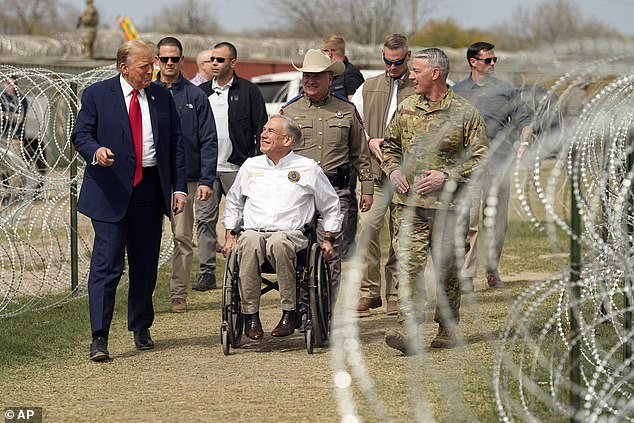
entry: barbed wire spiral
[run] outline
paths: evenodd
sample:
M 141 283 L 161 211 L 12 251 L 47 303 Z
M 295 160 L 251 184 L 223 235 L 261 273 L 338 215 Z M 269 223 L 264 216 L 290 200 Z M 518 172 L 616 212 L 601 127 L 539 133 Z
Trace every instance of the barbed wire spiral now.
M 634 201 L 632 197 L 633 164 L 627 156 L 634 156 L 634 74 L 629 72 L 634 62 L 634 54 L 599 61 L 568 72 L 546 85 L 551 89 L 526 89 L 523 94 L 534 110 L 535 143 L 528 158 L 517 162 L 513 174 L 513 191 L 522 213 L 549 238 L 553 253 L 569 253 L 571 236 L 582 245 L 581 271 L 577 282 L 571 282 L 569 267 L 554 276 L 533 285 L 512 301 L 507 323 L 500 337 L 487 339 L 495 348 L 492 382 L 499 421 L 565 421 L 574 417 L 579 421 L 599 422 L 634 421 L 632 358 L 625 358 L 624 345 L 632 342 L 633 331 L 624 326 L 627 313 L 632 313 L 633 237 Z M 363 353 L 358 319 L 354 311 L 362 268 L 354 268 L 344 276 L 339 301 L 333 334 L 333 375 L 342 423 L 362 422 L 356 398 L 362 397 L 364 405 L 381 421 L 394 420 L 369 374 L 369 366 Z M 421 385 L 428 382 L 440 385 L 444 401 L 463 414 L 454 416 L 459 421 L 476 421 L 476 417 L 455 389 L 460 381 L 447 381 L 432 371 L 423 371 L 431 364 L 419 339 L 415 356 L 408 364 L 408 383 L 414 421 L 434 421 L 430 408 L 431 400 L 424 395 Z M 574 346 L 580 346 L 581 385 L 571 383 L 571 352 Z M 571 198 L 574 194 L 584 230 L 576 237 L 571 226 Z M 570 309 L 574 306 L 580 311 L 579 336 L 571 337 Z M 581 406 L 577 410 L 571 406 L 570 391 L 580 392 Z M 581 294 L 578 301 L 571 297 L 572 286 L 579 287 Z
M 86 294 L 86 284 L 93 239 L 93 234 L 89 219 L 79 214 L 77 233 L 78 249 L 79 282 L 76 289 L 71 289 L 70 211 L 71 187 L 80 185 L 85 164 L 83 159 L 79 158 L 77 177 L 71 179 L 71 164 L 78 156 L 71 148 L 70 137 L 83 89 L 96 82 L 115 75 L 116 70 L 113 64 L 76 75 L 55 72 L 41 68 L 20 68 L 0 65 L 1 97 L 3 101 L 11 101 L 6 96 L 14 96 L 12 111 L 8 105 L 0 110 L 0 318 L 14 316 L 29 311 L 55 306 Z M 161 265 L 169 259 L 171 252 L 171 236 L 164 236 L 160 259 Z

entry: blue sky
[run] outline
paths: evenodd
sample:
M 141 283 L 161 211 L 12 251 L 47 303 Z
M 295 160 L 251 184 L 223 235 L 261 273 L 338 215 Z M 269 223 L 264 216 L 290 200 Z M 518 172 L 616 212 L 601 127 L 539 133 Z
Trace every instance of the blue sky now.
M 514 10 L 519 5 L 529 7 L 538 1 L 524 0 L 445 0 L 441 2 L 436 1 L 435 11 L 432 16 L 436 18 L 445 18 L 451 16 L 464 28 L 487 28 L 510 20 Z M 248 29 L 267 27 L 273 19 L 267 19 L 265 8 L 266 0 L 198 0 L 202 3 L 217 7 L 214 13 L 225 29 L 230 27 L 237 32 Z M 634 35 L 634 26 L 631 21 L 634 14 L 634 0 L 575 0 L 585 17 L 593 17 L 627 35 Z M 166 5 L 173 4 L 175 0 L 132 1 L 128 0 L 94 0 L 100 12 L 102 23 L 110 22 L 110 26 L 116 25 L 115 19 L 117 15 L 127 15 L 135 22 L 142 22 Z M 85 0 L 67 0 L 82 11 L 85 4 Z

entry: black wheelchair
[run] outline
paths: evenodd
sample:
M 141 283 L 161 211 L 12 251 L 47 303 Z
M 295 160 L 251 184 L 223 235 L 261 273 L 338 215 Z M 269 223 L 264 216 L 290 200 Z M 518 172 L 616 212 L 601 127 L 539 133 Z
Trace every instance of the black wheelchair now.
M 315 346 L 320 347 L 325 346 L 329 338 L 331 330 L 332 307 L 331 300 L 331 287 L 328 264 L 323 256 L 323 252 L 316 240 L 315 224 L 307 224 L 303 229 L 303 233 L 308 239 L 308 247 L 298 252 L 296 260 L 296 280 L 297 286 L 296 311 L 301 322 L 307 353 L 312 354 Z M 239 348 L 244 328 L 244 325 L 239 288 L 239 258 L 235 246 L 227 256 L 224 274 L 222 298 L 222 323 L 220 329 L 220 336 L 224 354 L 228 356 L 231 348 Z M 262 276 L 261 296 L 272 290 L 279 290 L 278 283 L 269 280 Z M 276 273 L 267 260 L 261 267 L 261 274 L 271 274 Z M 242 229 L 231 233 L 238 237 Z

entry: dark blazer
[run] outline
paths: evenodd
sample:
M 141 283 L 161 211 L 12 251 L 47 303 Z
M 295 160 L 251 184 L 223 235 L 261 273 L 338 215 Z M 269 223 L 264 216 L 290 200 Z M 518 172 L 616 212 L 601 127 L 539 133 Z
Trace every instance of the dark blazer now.
M 85 159 L 87 163 L 78 203 L 78 210 L 83 214 L 93 219 L 108 222 L 116 222 L 124 218 L 132 193 L 135 164 L 135 156 L 128 114 L 118 74 L 117 76 L 94 84 L 84 90 L 82 97 L 82 104 L 71 138 L 78 153 Z M 170 217 L 173 191 L 187 192 L 185 160 L 179 120 L 174 101 L 169 91 L 152 83 L 145 91 L 147 95 L 164 204 L 164 214 Z M 96 150 L 101 147 L 108 147 L 115 154 L 113 166 L 107 167 L 91 164 Z

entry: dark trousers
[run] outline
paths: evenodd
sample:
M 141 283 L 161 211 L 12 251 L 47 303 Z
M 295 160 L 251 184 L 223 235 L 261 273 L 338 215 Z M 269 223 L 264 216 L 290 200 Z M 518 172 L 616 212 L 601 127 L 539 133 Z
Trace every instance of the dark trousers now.
M 116 289 L 122 275 L 124 264 L 124 252 L 128 254 L 129 283 L 128 304 L 128 329 L 132 331 L 148 328 L 152 325 L 154 317 L 152 296 L 156 283 L 162 231 L 162 225 L 164 208 L 158 171 L 156 167 L 144 169 L 142 181 L 133 189 L 130 203 L 123 219 L 115 223 L 92 220 L 95 236 L 88 283 L 91 326 L 93 336 L 108 336 L 114 309 Z
M 358 175 L 355 168 L 351 167 L 350 172 L 350 181 L 349 185 L 351 196 L 351 203 L 347 219 L 346 228 L 343 235 L 342 250 L 343 258 L 348 258 L 352 256 L 355 245 L 355 239 L 357 231 L 358 215 L 359 203 L 356 194 Z

